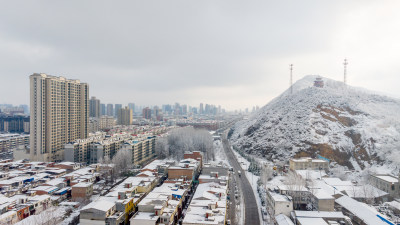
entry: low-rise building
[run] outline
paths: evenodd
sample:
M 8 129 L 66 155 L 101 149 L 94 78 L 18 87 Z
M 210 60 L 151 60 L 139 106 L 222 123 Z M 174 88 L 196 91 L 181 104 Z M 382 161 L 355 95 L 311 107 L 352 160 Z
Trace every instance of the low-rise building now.
M 289 162 L 290 169 L 294 171 L 297 170 L 326 170 L 326 172 L 329 168 L 329 162 L 325 160 L 321 159 L 313 159 L 309 157 L 304 157 L 302 158 L 294 159 L 290 159 Z
M 274 217 L 280 214 L 287 215 L 285 216 L 290 216 L 290 212 L 293 211 L 293 202 L 291 197 L 289 196 L 269 191 L 267 191 L 266 200 L 267 200 L 268 210 L 270 215 Z
M 384 225 L 391 224 L 386 222 L 388 219 L 374 209 L 367 205 L 363 203 L 357 201 L 347 196 L 343 196 L 335 200 L 336 206 L 337 209 L 342 211 L 344 215 L 348 216 L 352 220 L 353 224 L 366 225 Z
M 200 166 L 200 162 L 194 159 L 188 158 L 190 159 L 185 159 L 180 161 L 180 163 L 176 166 L 172 166 L 168 168 L 168 179 L 173 180 L 180 179 L 191 180 L 196 180 L 200 172 L 201 167 Z
M 370 180 L 370 184 L 383 191 L 389 193 L 389 195 L 393 197 L 394 198 L 399 198 L 400 196 L 400 191 L 399 178 L 388 174 L 373 174 L 375 175 L 370 175 L 369 180 Z
M 221 225 L 226 224 L 226 215 L 227 203 L 226 199 L 227 193 L 227 184 L 223 182 L 223 183 L 212 183 L 202 183 L 198 185 L 188 208 L 184 219 L 182 223 L 184 225 L 197 225 L 210 224 Z
M 183 205 L 187 200 L 186 197 L 191 186 L 183 181 L 179 183 L 175 182 L 173 183 L 165 183 L 159 187 L 154 188 L 146 197 L 142 199 L 138 205 L 138 211 L 132 219 L 131 217 L 131 223 L 134 224 L 138 223 L 143 224 L 156 224 L 160 223 L 165 224 L 173 224 L 177 222 L 182 215 Z
M 77 184 L 76 183 L 73 187 L 72 185 L 72 190 L 71 195 L 72 193 L 72 199 L 75 201 L 82 201 L 91 197 L 93 193 L 93 184 L 91 183 L 86 182 L 82 182 Z
M 17 213 L 16 211 L 9 211 L 0 215 L 0 224 L 14 224 L 18 222 L 18 218 Z
M 294 219 L 298 225 L 309 225 L 313 224 L 324 225 L 322 224 L 331 225 L 346 224 L 346 225 L 350 224 L 349 222 L 343 213 L 339 211 L 340 212 L 326 211 L 296 211 L 298 210 L 294 211 L 292 217 L 293 215 Z
M 79 221 L 81 225 L 106 225 L 106 219 L 111 216 L 116 212 L 116 204 L 108 201 L 95 201 L 82 208 L 80 212 L 80 219 Z

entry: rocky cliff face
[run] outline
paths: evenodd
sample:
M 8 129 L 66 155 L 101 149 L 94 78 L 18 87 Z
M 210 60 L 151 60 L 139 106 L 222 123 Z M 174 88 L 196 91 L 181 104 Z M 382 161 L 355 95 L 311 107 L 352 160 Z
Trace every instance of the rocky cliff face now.
M 313 83 L 317 76 L 307 76 L 292 85 L 294 91 L 291 95 L 289 90 L 270 102 L 247 120 L 241 121 L 234 125 L 231 139 L 235 145 L 249 153 L 271 159 L 286 160 L 290 157 L 311 156 L 321 155 L 349 168 L 362 169 L 366 166 L 374 164 L 392 163 L 396 164 L 400 162 L 400 100 L 377 94 L 367 90 L 344 85 L 340 82 L 324 78 L 324 88 L 313 87 Z

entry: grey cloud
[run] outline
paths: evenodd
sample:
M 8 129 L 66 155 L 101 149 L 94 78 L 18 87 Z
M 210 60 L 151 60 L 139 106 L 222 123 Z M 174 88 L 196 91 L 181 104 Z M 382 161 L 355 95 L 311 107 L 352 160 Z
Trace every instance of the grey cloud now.
M 225 106 L 231 108 L 255 104 L 262 105 L 287 87 L 287 64 L 306 60 L 317 62 L 297 72 L 307 74 L 311 71 L 324 71 L 332 72 L 333 68 L 320 68 L 322 55 L 339 54 L 335 50 L 335 34 L 341 30 L 343 16 L 363 8 L 371 1 L 254 1 L 70 1 L 66 2 L 44 1 L 28 1 L 20 2 L 10 1 L 3 4 L 0 15 L 0 46 L 9 46 L 8 50 L 0 52 L 0 78 L 2 82 L 13 84 L 0 90 L 0 96 L 6 96 L 11 91 L 17 91 L 20 95 L 5 99 L 1 97 L 0 102 L 27 103 L 28 97 L 28 75 L 34 72 L 42 72 L 79 79 L 90 84 L 91 93 L 106 102 L 119 102 L 126 103 L 132 101 L 153 104 L 180 101 L 192 104 L 215 101 L 219 90 L 235 90 L 240 85 L 240 101 L 234 106 Z M 203 96 L 191 94 L 191 90 L 208 90 Z M 260 96 L 260 86 L 265 86 L 265 92 Z M 283 84 L 282 88 L 276 88 L 277 84 Z M 218 98 L 222 105 L 225 99 Z M 21 49 L 26 49 L 29 54 L 24 53 Z M 226 103 L 229 97 L 225 95 Z

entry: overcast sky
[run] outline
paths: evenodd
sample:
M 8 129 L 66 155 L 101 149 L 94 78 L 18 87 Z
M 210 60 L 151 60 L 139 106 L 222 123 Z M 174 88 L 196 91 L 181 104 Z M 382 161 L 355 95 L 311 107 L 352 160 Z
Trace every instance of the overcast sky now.
M 294 80 L 309 74 L 317 74 L 337 80 L 343 80 L 343 59 L 348 57 L 348 84 L 400 96 L 400 1 L 337 0 L 333 1 L 289 1 L 211 0 L 193 1 L 153 0 L 135 1 L 3 1 L 0 8 L 0 103 L 29 104 L 29 75 L 38 72 L 80 80 L 90 84 L 90 96 L 96 96 L 104 103 L 123 103 L 133 102 L 139 105 L 152 105 L 177 102 L 196 106 L 201 102 L 221 105 L 227 109 L 245 108 L 255 105 L 262 106 L 289 87 L 289 64 L 294 63 Z

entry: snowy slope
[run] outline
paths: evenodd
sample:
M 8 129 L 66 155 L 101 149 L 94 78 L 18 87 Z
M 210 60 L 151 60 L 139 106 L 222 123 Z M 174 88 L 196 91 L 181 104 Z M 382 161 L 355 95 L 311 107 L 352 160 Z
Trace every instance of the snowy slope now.
M 363 89 L 349 86 L 345 87 L 343 83 L 329 79 L 323 78 L 325 84 L 324 88 L 312 87 L 316 76 L 307 76 L 293 84 L 293 95 L 289 89 L 266 105 L 250 118 L 235 124 L 231 139 L 235 145 L 250 153 L 270 159 L 286 160 L 290 157 L 309 156 L 315 156 L 319 154 L 350 168 L 361 169 L 370 164 L 382 164 L 388 162 L 396 166 L 400 161 L 400 100 L 388 97 Z

